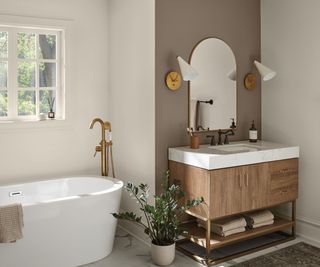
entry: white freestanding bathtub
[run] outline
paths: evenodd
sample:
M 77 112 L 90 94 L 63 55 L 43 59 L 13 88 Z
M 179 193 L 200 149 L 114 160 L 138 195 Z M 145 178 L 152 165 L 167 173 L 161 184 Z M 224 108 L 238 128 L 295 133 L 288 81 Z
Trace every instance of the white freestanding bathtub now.
M 22 203 L 24 218 L 23 238 L 14 243 L 0 244 L 0 267 L 73 267 L 78 266 L 102 259 L 111 253 L 113 245 L 116 227 L 116 221 L 110 213 L 118 212 L 119 208 L 123 183 L 117 179 L 102 177 L 74 177 L 14 185 L 0 187 L 0 206 L 15 203 Z

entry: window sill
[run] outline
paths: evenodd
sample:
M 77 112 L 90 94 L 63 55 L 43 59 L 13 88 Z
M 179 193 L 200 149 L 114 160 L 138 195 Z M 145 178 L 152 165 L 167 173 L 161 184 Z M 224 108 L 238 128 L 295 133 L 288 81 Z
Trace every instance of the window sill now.
M 40 129 L 47 129 L 45 128 L 54 129 L 61 129 L 70 128 L 71 126 L 69 121 L 65 119 L 50 119 L 42 120 L 42 121 L 34 119 L 33 120 L 29 119 L 31 120 L 0 120 L 0 132 L 9 131 L 19 130 L 24 129 L 31 129 L 35 130 Z

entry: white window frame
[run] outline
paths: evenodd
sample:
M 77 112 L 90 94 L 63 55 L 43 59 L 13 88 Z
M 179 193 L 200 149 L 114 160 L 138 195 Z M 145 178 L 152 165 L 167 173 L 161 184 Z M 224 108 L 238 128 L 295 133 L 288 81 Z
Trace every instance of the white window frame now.
M 39 117 L 39 111 L 40 101 L 39 94 L 40 90 L 51 90 L 55 90 L 56 94 L 56 119 L 61 120 L 65 120 L 65 29 L 59 29 L 51 27 L 33 27 L 27 26 L 0 24 L 0 31 L 8 32 L 8 59 L 0 58 L 0 61 L 8 61 L 8 78 L 7 82 L 8 104 L 8 117 L 0 117 L 0 122 L 13 121 L 37 121 Z M 32 33 L 36 34 L 36 59 L 18 59 L 17 48 L 17 33 Z M 18 71 L 17 73 L 18 63 L 22 61 L 36 62 L 35 77 L 35 88 L 18 88 Z M 18 90 L 31 90 L 36 92 L 36 114 L 31 116 L 18 116 Z M 56 35 L 56 59 L 53 60 L 49 59 L 40 59 L 38 54 L 39 40 L 39 34 L 43 34 Z M 56 87 L 45 87 L 42 89 L 39 85 L 39 63 L 56 63 Z

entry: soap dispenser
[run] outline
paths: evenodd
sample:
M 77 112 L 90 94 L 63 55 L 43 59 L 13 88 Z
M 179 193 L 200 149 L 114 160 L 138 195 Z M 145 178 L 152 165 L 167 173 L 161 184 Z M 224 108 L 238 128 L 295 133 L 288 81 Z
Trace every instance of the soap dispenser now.
M 254 121 L 253 119 L 251 127 L 249 130 L 249 141 L 255 143 L 257 142 L 258 138 L 258 132 L 255 126 Z

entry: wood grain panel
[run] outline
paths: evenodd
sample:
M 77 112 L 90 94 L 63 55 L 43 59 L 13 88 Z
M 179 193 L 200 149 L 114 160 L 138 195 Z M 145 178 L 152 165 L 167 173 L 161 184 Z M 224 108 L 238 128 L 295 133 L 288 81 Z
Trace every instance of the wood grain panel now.
M 210 188 L 211 199 L 210 204 L 210 217 L 211 219 L 230 215 L 238 213 L 242 211 L 242 192 L 243 182 L 241 174 L 241 168 L 225 168 L 227 169 L 222 169 L 211 171 L 210 174 L 211 181 Z
M 293 200 L 298 198 L 298 159 L 291 159 L 287 160 L 277 161 L 269 163 L 270 190 L 269 199 L 269 205 L 274 205 L 282 203 Z
M 194 199 L 203 197 L 206 204 L 201 204 L 200 206 L 190 209 L 191 214 L 195 215 L 201 218 L 208 218 L 208 204 L 210 203 L 209 192 L 210 185 L 209 172 L 206 170 L 199 168 L 172 161 L 169 161 L 170 181 L 178 180 L 181 184 L 182 188 L 187 194 L 185 200 L 186 201 L 189 199 Z
M 263 208 L 268 206 L 269 191 L 270 181 L 268 174 L 268 163 L 261 163 L 263 164 L 258 164 L 241 167 L 243 176 L 244 184 L 242 188 L 242 212 Z
M 204 197 L 206 205 L 202 205 L 189 211 L 191 215 L 195 215 L 200 218 L 206 218 L 213 219 L 274 206 L 278 204 L 295 200 L 298 196 L 298 159 L 286 160 L 221 169 L 210 171 L 171 161 L 169 163 L 169 168 L 171 172 L 171 180 L 176 179 L 180 181 L 183 189 L 188 194 L 185 200 Z

